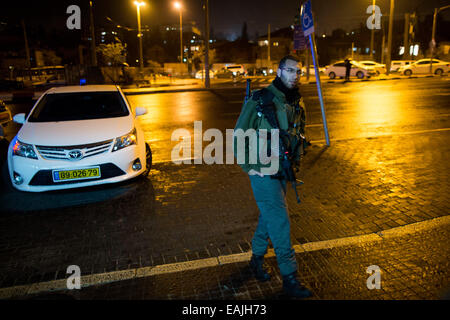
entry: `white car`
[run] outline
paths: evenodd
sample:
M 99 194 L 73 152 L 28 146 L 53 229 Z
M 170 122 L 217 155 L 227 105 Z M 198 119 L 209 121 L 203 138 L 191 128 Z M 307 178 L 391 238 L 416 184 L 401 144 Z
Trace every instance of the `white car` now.
M 13 116 L 15 122 L 23 125 L 9 145 L 7 160 L 9 173 L 12 184 L 17 190 L 36 192 L 89 186 L 124 181 L 142 174 L 147 174 L 151 166 L 151 149 L 145 142 L 143 132 L 136 117 L 147 113 L 147 109 L 138 107 L 133 111 L 120 88 L 113 85 L 86 85 L 51 88 L 40 97 L 27 117 L 23 113 Z
M 409 76 L 413 74 L 426 74 L 430 72 L 430 59 L 421 59 L 409 65 L 404 66 L 400 67 L 398 71 L 406 76 Z M 450 63 L 442 61 L 437 59 L 432 59 L 432 73 L 437 74 L 435 75 L 440 75 L 444 73 L 448 73 L 450 69 Z
M 310 65 L 309 70 L 310 68 L 310 75 L 313 76 L 315 75 L 315 72 L 314 65 Z M 306 66 L 304 67 L 302 67 L 301 72 L 302 72 L 301 74 L 302 76 L 306 76 L 307 74 Z M 319 73 L 323 73 L 324 72 L 326 68 L 324 67 L 319 67 L 318 70 L 319 68 Z
M 246 73 L 245 69 L 243 65 L 229 65 L 225 67 L 227 68 L 226 69 L 232 72 L 234 76 L 246 75 Z
M 386 66 L 385 64 L 381 64 L 373 61 L 359 61 L 358 63 L 366 68 L 367 70 L 375 72 L 376 74 L 377 75 L 386 73 Z
M 396 72 L 398 71 L 400 67 L 408 65 L 414 62 L 414 60 L 394 60 L 392 61 L 391 62 L 391 66 L 390 71 L 392 72 Z
M 339 61 L 329 66 L 325 69 L 325 74 L 329 76 L 330 79 L 334 79 L 337 77 L 345 77 L 346 72 L 345 61 Z M 352 65 L 350 71 L 350 77 L 355 76 L 359 78 L 360 79 L 371 76 L 370 75 L 370 73 L 367 69 L 360 65 L 355 61 L 351 60 L 350 62 Z
M 205 70 L 201 70 L 199 71 L 195 74 L 195 78 L 198 79 L 204 79 L 206 77 L 206 73 Z M 209 76 L 210 78 L 214 78 L 214 72 L 211 70 L 209 70 Z

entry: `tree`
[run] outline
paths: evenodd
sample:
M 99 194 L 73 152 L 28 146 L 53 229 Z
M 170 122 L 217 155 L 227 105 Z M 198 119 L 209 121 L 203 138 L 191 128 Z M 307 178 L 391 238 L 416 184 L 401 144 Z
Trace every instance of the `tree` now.
M 240 40 L 243 42 L 248 42 L 249 39 L 247 29 L 247 24 L 248 23 L 244 22 L 242 29 Z
M 103 63 L 109 66 L 118 66 L 125 62 L 126 62 L 126 57 L 127 53 L 126 48 L 126 44 L 124 45 L 120 42 L 116 43 L 102 44 L 97 47 L 97 51 L 100 53 Z

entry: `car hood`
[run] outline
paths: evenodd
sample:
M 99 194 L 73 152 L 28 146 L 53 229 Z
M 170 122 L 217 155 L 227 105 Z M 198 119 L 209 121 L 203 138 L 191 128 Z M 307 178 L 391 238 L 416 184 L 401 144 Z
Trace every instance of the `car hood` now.
M 18 139 L 24 143 L 51 146 L 63 146 L 85 144 L 103 141 L 115 138 L 128 133 L 133 129 L 133 120 L 132 116 L 128 116 L 118 118 L 86 120 L 76 121 L 46 122 L 26 122 L 20 130 L 18 134 Z

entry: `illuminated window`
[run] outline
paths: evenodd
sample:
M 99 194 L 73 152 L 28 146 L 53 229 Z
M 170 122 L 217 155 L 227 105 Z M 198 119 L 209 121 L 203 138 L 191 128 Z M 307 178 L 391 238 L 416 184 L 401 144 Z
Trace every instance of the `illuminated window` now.
M 278 46 L 280 44 L 277 42 L 273 42 L 273 46 Z

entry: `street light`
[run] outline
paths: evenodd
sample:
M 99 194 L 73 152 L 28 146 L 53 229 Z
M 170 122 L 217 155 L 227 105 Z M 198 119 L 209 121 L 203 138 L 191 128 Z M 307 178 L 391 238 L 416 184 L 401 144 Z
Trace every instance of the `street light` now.
M 183 57 L 184 55 L 183 50 L 182 33 L 182 6 L 180 2 L 174 2 L 174 7 L 179 10 L 180 22 L 180 62 L 183 63 Z
M 135 6 L 136 4 L 137 10 L 137 15 L 138 29 L 139 47 L 139 52 L 140 58 L 139 57 L 140 68 L 142 72 L 143 64 L 143 57 L 142 38 L 141 28 L 140 13 L 140 7 L 145 5 L 145 2 L 139 1 L 134 1 Z

